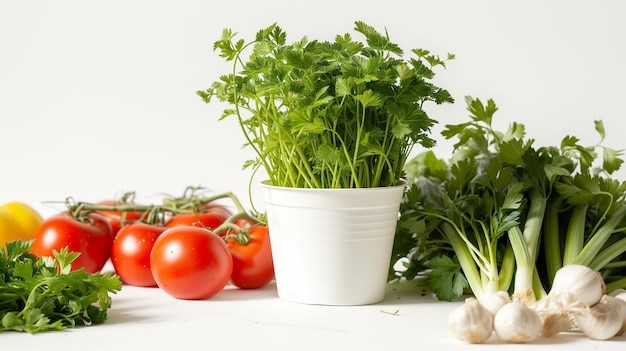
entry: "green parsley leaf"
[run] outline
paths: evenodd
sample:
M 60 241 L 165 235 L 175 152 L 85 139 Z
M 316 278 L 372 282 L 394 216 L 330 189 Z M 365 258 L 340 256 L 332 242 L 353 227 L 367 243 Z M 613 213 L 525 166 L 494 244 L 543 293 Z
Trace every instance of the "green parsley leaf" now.
M 465 288 L 469 286 L 467 281 L 463 274 L 457 257 L 440 256 L 431 259 L 429 265 L 432 270 L 429 281 L 430 287 L 439 300 L 450 301 L 462 295 Z
M 79 254 L 70 251 L 66 248 L 54 253 L 54 257 L 36 257 L 30 251 L 33 241 L 13 241 L 0 248 L 0 331 L 15 331 L 33 333 L 55 330 L 61 330 L 77 326 L 85 326 L 104 323 L 107 318 L 107 311 L 112 305 L 110 294 L 120 291 L 122 286 L 120 278 L 110 272 L 88 274 L 83 268 L 71 271 L 71 264 Z

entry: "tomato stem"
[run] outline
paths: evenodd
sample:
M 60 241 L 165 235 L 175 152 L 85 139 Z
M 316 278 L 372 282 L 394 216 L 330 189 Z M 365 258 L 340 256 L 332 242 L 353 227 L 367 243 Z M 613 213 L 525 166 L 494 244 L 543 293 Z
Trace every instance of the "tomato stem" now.
M 258 219 L 250 215 L 247 212 L 243 211 L 242 212 L 236 213 L 228 217 L 223 223 L 213 230 L 214 232 L 219 233 L 225 230 L 229 230 L 229 234 L 233 230 L 240 233 L 242 228 L 233 223 L 237 220 L 242 219 L 252 222 L 254 224 L 262 223 Z
M 182 197 L 163 200 L 163 204 L 159 205 L 150 204 L 146 205 L 136 204 L 132 202 L 134 199 L 134 192 L 125 193 L 118 203 L 110 204 L 98 204 L 86 202 L 76 202 L 71 198 L 66 199 L 65 204 L 68 209 L 69 216 L 78 220 L 84 221 L 90 218 L 86 215 L 92 212 L 103 211 L 120 212 L 121 216 L 122 222 L 126 222 L 126 214 L 129 212 L 142 212 L 143 216 L 137 221 L 141 221 L 151 224 L 161 224 L 166 222 L 167 215 L 188 214 L 211 211 L 210 207 L 204 209 L 200 206 L 209 204 L 220 199 L 229 198 L 233 203 L 236 208 L 236 212 L 232 215 L 221 225 L 217 228 L 214 228 L 214 232 L 218 233 L 224 230 L 239 228 L 233 222 L 239 219 L 244 219 L 254 223 L 262 222 L 256 217 L 249 214 L 245 209 L 235 194 L 231 192 L 227 192 L 211 196 L 201 197 L 196 194 L 198 187 L 187 187 Z

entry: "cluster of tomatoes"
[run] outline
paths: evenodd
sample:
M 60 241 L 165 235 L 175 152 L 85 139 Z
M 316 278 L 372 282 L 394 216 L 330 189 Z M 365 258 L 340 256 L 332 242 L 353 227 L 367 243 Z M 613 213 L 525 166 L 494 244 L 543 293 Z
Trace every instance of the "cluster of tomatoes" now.
M 52 256 L 52 251 L 67 247 L 71 251 L 81 253 L 73 263 L 72 269 L 84 268 L 88 273 L 99 272 L 110 259 L 116 273 L 125 284 L 146 287 L 159 287 L 175 298 L 192 300 L 209 298 L 222 290 L 229 282 L 242 289 L 255 289 L 266 285 L 274 278 L 274 269 L 267 225 L 243 211 L 233 194 L 225 194 L 235 200 L 239 211 L 233 213 L 228 207 L 216 204 L 212 200 L 224 196 L 212 197 L 210 201 L 186 201 L 184 206 L 174 202 L 160 206 L 104 201 L 96 204 L 80 203 L 68 206 L 69 210 L 47 218 L 42 222 L 35 234 L 32 251 L 36 256 Z

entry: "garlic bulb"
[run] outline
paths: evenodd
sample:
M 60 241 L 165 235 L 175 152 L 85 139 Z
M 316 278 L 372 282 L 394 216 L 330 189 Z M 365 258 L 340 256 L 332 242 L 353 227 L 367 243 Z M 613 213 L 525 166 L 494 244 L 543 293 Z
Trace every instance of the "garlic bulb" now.
M 471 343 L 482 343 L 492 335 L 493 331 L 493 317 L 489 311 L 479 303 L 475 297 L 470 297 L 465 300 L 464 304 L 460 306 L 451 313 L 448 320 L 448 331 L 458 339 Z
M 598 340 L 607 340 L 617 335 L 622 326 L 622 318 L 616 308 L 614 308 L 611 304 L 603 303 L 599 303 L 590 308 L 579 311 L 574 315 L 576 323 L 580 330 L 591 339 Z
M 542 325 L 541 319 L 535 310 L 525 306 L 517 300 L 502 306 L 496 314 L 493 323 L 495 332 L 499 338 L 509 342 L 519 343 L 530 342 L 537 338 L 540 333 Z
M 626 301 L 619 298 L 608 295 L 602 297 L 601 303 L 608 304 L 615 308 L 620 316 L 622 321 L 621 329 L 615 335 L 623 335 L 626 330 Z M 623 296 L 626 297 L 626 294 Z
M 556 273 L 552 283 L 552 287 L 548 295 L 553 297 L 557 297 L 569 301 L 563 304 L 573 304 L 585 306 L 592 306 L 599 302 L 605 293 L 606 287 L 604 281 L 599 273 L 584 265 L 575 264 L 571 264 L 561 267 Z
M 506 304 L 510 303 L 512 301 L 510 296 L 508 292 L 504 291 L 497 291 L 483 299 L 482 304 L 485 308 L 491 312 L 494 316 L 500 308 Z

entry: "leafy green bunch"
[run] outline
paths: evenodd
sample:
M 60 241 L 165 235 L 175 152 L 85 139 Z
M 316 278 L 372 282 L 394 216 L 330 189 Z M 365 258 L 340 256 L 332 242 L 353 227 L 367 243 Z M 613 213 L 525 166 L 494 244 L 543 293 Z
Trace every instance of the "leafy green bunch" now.
M 107 318 L 107 311 L 111 305 L 110 293 L 115 293 L 121 289 L 121 280 L 110 272 L 89 274 L 83 269 L 71 270 L 71 262 L 76 259 L 78 253 L 68 252 L 67 248 L 54 253 L 54 257 L 35 257 L 30 251 L 32 241 L 14 241 L 6 243 L 6 249 L 0 245 L 0 331 L 16 331 L 32 333 L 54 330 L 61 330 L 77 326 L 86 326 L 103 323 Z
M 429 137 L 430 129 L 436 121 L 430 118 L 422 107 L 428 101 L 438 104 L 454 102 L 449 92 L 432 84 L 434 66 L 445 66 L 446 61 L 455 58 L 451 53 L 444 60 L 424 49 L 411 49 L 415 57 L 403 59 L 403 50 L 387 36 L 358 20 L 354 29 L 365 37 L 366 43 L 355 40 L 349 34 L 337 35 L 334 41 L 310 40 L 306 37 L 287 45 L 287 35 L 276 23 L 257 32 L 255 41 L 235 40 L 236 33 L 229 29 L 224 29 L 220 40 L 214 42 L 214 47 L 226 61 L 233 63 L 232 72 L 222 76 L 207 89 L 196 93 L 208 104 L 213 96 L 230 104 L 221 117 L 236 116 L 249 146 L 253 148 L 257 156 L 255 160 L 246 161 L 244 167 L 264 167 L 273 185 L 306 188 L 358 188 L 396 185 L 403 176 L 403 166 L 415 144 L 430 148 L 436 142 Z M 248 48 L 251 52 L 247 60 L 243 57 Z
M 504 132 L 493 129 L 493 120 L 497 107 L 491 99 L 485 105 L 478 99 L 466 97 L 470 120 L 457 125 L 447 125 L 442 135 L 447 138 L 458 138 L 451 156 L 441 160 L 431 151 L 420 154 L 406 164 L 407 179 L 410 184 L 400 208 L 401 214 L 397 228 L 390 279 L 401 277 L 412 279 L 421 274 L 426 274 L 435 293 L 442 300 L 453 299 L 470 290 L 480 301 L 497 291 L 508 291 L 523 302 L 530 303 L 546 295 L 558 268 L 571 263 L 586 265 L 601 273 L 609 290 L 626 287 L 626 183 L 610 177 L 623 164 L 622 151 L 602 146 L 606 131 L 601 121 L 595 121 L 595 128 L 601 138 L 599 144 L 588 146 L 581 145 L 579 137 L 565 136 L 559 145 L 535 147 L 535 140 L 526 136 L 524 124 L 513 122 Z

